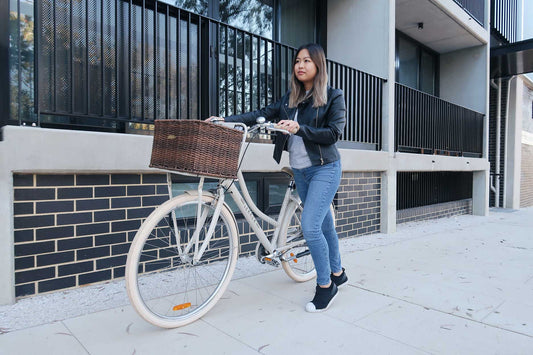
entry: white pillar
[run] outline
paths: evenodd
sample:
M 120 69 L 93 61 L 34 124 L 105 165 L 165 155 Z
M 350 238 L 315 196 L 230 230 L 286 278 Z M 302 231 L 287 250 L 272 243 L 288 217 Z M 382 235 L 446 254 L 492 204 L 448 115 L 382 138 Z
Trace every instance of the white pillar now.
M 504 194 L 504 208 L 516 209 L 520 209 L 520 193 L 521 171 L 521 149 L 523 90 L 524 85 L 522 81 L 519 77 L 515 77 L 509 81 L 509 93 L 507 110 L 508 114 L 506 118 L 505 147 Z
M 388 54 L 388 67 L 387 82 L 384 86 L 383 95 L 383 123 L 382 134 L 383 140 L 382 145 L 382 149 L 388 153 L 389 159 L 388 169 L 382 175 L 381 217 L 381 233 L 394 233 L 396 230 L 396 218 L 397 172 L 394 164 L 395 144 L 394 140 L 395 136 L 395 114 L 394 110 L 395 102 L 395 1 L 389 0 L 389 19 Z
M 381 213 L 381 232 L 392 233 L 396 231 L 396 170 L 394 166 L 394 101 L 395 79 L 395 0 L 328 0 L 328 27 L 327 54 L 329 59 L 335 60 L 347 65 L 387 80 L 383 87 L 382 150 L 388 153 L 388 162 L 386 170 L 382 170 Z
M 482 170 L 480 171 L 473 171 L 473 181 L 472 204 L 472 214 L 480 216 L 487 216 L 489 212 L 489 170 Z
M 5 140 L 0 143 L 0 271 L 0 305 L 15 303 L 14 256 L 13 211 L 13 179 L 11 170 L 7 163 L 8 159 L 6 145 L 8 144 Z

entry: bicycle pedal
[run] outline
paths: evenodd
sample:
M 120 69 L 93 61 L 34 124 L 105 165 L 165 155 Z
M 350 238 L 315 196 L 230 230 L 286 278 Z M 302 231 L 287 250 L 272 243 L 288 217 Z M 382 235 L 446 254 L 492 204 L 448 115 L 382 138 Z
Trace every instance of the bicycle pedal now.
M 277 267 L 281 264 L 278 261 L 269 257 L 264 257 L 259 261 L 263 264 L 267 264 L 276 267 Z

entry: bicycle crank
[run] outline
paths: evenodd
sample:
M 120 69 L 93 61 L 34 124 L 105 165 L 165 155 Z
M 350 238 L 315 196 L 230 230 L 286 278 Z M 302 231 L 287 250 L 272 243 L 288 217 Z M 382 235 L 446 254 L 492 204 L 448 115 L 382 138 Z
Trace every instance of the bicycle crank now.
M 275 261 L 273 254 L 267 252 L 263 245 L 259 242 L 257 244 L 255 253 L 258 260 L 261 264 L 267 264 L 276 267 L 277 267 L 281 264 L 276 260 Z

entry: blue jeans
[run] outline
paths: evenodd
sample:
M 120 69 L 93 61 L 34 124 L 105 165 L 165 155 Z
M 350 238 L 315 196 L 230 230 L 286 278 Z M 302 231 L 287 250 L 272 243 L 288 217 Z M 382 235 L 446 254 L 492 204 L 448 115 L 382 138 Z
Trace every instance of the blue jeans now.
M 338 273 L 342 270 L 338 239 L 334 224 L 333 217 L 330 212 L 330 206 L 340 184 L 341 174 L 341 167 L 340 160 L 321 166 L 313 166 L 302 169 L 293 169 L 297 191 L 304 206 L 302 216 L 302 230 L 310 251 L 317 273 L 317 283 L 322 286 L 330 284 L 330 272 Z

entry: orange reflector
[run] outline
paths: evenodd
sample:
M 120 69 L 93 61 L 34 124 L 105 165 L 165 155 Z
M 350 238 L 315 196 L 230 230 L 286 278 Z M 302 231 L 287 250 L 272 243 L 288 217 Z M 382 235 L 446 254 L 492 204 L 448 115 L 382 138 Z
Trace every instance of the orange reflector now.
M 273 259 L 265 257 L 264 259 L 267 261 L 271 261 Z
M 298 262 L 296 258 L 293 259 L 293 260 L 296 264 Z M 294 257 L 294 253 L 290 253 L 290 256 L 293 257 Z
M 191 306 L 191 304 L 189 301 L 188 303 L 184 303 L 179 305 L 177 305 L 173 307 L 173 311 L 176 311 L 181 310 L 187 308 Z

